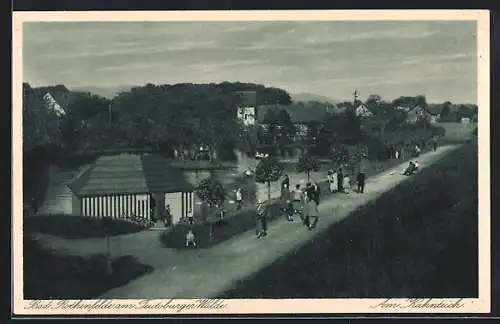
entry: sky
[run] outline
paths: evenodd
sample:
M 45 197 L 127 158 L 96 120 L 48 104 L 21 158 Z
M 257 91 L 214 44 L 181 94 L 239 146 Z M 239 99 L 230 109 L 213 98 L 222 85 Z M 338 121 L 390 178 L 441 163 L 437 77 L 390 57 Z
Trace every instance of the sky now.
M 404 95 L 425 95 L 428 102 L 445 102 L 476 103 L 477 60 L 476 55 L 476 21 L 301 21 L 239 22 L 35 22 L 23 23 L 23 80 L 34 86 L 63 84 L 69 87 L 114 87 L 152 84 L 203 83 L 230 81 L 251 82 L 282 88 L 291 93 L 313 93 L 339 100 L 351 99 L 355 88 L 362 99 L 371 94 L 377 94 L 388 100 Z

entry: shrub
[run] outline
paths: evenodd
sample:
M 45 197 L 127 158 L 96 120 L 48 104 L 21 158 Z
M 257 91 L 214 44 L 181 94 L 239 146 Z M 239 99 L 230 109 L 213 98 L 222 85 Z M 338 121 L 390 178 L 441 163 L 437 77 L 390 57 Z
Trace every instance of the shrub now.
M 226 193 L 224 188 L 222 184 L 219 180 L 212 176 L 201 181 L 199 185 L 195 189 L 197 196 L 205 203 L 212 207 L 217 205 L 222 206 L 225 199 Z
M 79 238 L 97 238 L 106 236 L 102 220 L 99 218 L 84 216 L 78 216 L 59 214 L 48 214 L 29 217 L 24 218 L 23 225 L 25 231 L 52 235 L 60 237 L 72 239 Z M 109 218 L 107 224 L 109 236 L 114 236 L 138 232 L 146 228 L 142 225 L 123 220 Z

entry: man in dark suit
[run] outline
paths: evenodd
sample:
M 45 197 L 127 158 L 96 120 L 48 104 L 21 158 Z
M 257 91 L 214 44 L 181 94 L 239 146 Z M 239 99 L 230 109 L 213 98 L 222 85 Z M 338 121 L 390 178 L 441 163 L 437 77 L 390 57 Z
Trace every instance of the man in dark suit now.
M 340 192 L 344 192 L 343 184 L 344 176 L 341 168 L 339 168 L 337 176 L 338 180 L 338 191 Z
M 318 204 L 319 206 L 320 194 L 320 187 L 317 182 L 315 182 L 312 188 L 313 188 L 313 198 L 317 206 Z
M 357 177 L 357 191 L 358 193 L 362 193 L 364 192 L 366 176 L 368 165 L 367 155 L 363 154 L 362 158 L 359 165 L 359 171 Z

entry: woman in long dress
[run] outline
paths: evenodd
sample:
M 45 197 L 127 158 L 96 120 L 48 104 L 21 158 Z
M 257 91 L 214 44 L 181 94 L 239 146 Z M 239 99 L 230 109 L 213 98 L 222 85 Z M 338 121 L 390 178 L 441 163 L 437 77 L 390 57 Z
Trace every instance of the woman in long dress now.
M 329 182 L 329 188 L 331 193 L 334 193 L 338 191 L 338 176 L 337 171 L 333 171 L 333 172 L 330 177 Z
M 350 178 L 348 174 L 344 174 L 343 181 L 343 189 L 344 193 L 350 193 L 350 188 L 351 190 L 350 183 Z

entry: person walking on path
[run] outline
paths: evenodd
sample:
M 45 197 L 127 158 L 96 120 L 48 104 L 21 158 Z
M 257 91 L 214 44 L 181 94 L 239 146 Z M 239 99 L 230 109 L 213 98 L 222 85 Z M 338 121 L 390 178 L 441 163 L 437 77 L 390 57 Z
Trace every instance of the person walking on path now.
M 328 173 L 327 179 L 330 193 L 334 193 L 338 189 L 338 185 L 337 172 L 333 170 L 329 170 Z
M 364 193 L 365 183 L 365 174 L 363 173 L 359 173 L 357 179 L 357 193 Z
M 241 188 L 238 187 L 236 191 L 236 210 L 240 210 L 242 207 L 242 202 L 243 200 Z
M 331 178 L 330 186 L 329 188 L 331 193 L 335 193 L 338 192 L 338 174 L 336 170 L 333 170 L 333 172 Z
M 287 220 L 289 221 L 293 221 L 292 217 L 293 213 L 292 199 L 290 190 L 289 189 L 287 184 L 285 184 L 283 189 L 281 193 L 281 209 L 283 213 L 287 216 Z
M 315 201 L 316 205 L 319 205 L 321 191 L 320 187 L 317 182 L 315 182 L 312 187 L 313 189 L 313 200 Z
M 170 225 L 171 221 L 171 209 L 169 204 L 167 204 L 165 208 L 165 215 L 163 220 L 164 222 L 164 226 L 167 227 Z
M 257 203 L 256 220 L 256 234 L 257 238 L 260 238 L 267 235 L 267 222 L 266 215 L 268 207 L 268 205 L 267 201 L 262 201 L 259 199 Z
M 219 220 L 222 221 L 224 221 L 226 212 L 224 208 L 222 206 L 218 205 L 217 204 L 216 208 L 218 212 L 219 216 Z
M 283 182 L 282 180 L 281 186 L 282 190 L 285 186 L 288 188 L 290 187 L 290 180 L 288 174 L 285 174 L 284 177 Z
M 359 193 L 363 193 L 364 191 L 365 185 L 366 173 L 368 166 L 368 162 L 366 154 L 363 154 L 362 158 L 359 164 L 359 169 L 357 177 L 357 192 Z
M 344 192 L 343 184 L 344 178 L 344 176 L 341 168 L 339 168 L 337 176 L 338 182 L 338 191 L 340 192 Z
M 346 173 L 343 177 L 342 185 L 344 194 L 345 193 L 348 194 L 350 193 L 350 178 L 348 174 Z
M 415 144 L 414 152 L 416 157 L 418 157 L 420 154 L 421 150 L 418 144 L 416 146 Z
M 190 228 L 187 233 L 186 236 L 186 247 L 190 247 L 191 246 L 196 247 L 196 241 L 195 236 L 191 228 Z
M 302 210 L 302 206 L 303 194 L 300 184 L 297 184 L 293 193 L 293 213 L 296 214 L 300 214 Z
M 305 206 L 304 211 L 305 209 L 304 225 L 310 230 L 311 230 L 316 227 L 318 220 L 318 210 L 317 205 L 314 199 L 314 195 L 312 191 L 309 191 L 306 197 Z
M 437 150 L 437 138 L 434 136 L 432 140 L 432 144 L 433 150 L 435 153 Z

